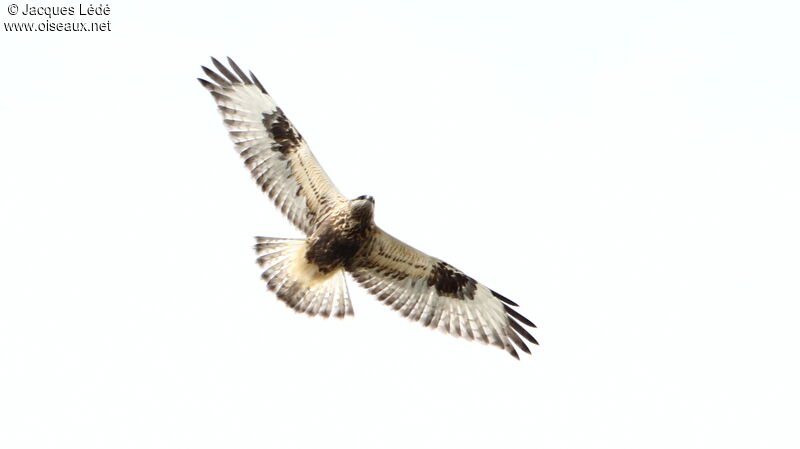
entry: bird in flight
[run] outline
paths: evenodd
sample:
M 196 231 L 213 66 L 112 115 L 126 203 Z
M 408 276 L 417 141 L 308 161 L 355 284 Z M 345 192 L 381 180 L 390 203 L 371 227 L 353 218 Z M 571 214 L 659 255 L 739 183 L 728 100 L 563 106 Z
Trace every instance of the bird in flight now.
M 516 303 L 483 285 L 449 264 L 415 249 L 388 234 L 376 225 L 373 218 L 375 202 L 371 196 L 363 195 L 349 201 L 335 187 L 315 158 L 305 141 L 252 72 L 246 74 L 228 57 L 229 68 L 212 57 L 212 62 L 217 71 L 202 67 L 209 80 L 197 78 L 214 99 L 236 148 L 255 181 L 288 219 L 306 235 L 305 239 L 256 237 L 257 262 L 264 270 L 262 276 L 270 290 L 295 311 L 322 317 L 354 315 L 344 275 L 345 271 L 382 302 L 410 319 L 452 335 L 497 346 L 519 360 L 515 346 L 530 355 L 530 350 L 522 339 L 539 344 L 524 326 L 537 327 L 514 309 Z

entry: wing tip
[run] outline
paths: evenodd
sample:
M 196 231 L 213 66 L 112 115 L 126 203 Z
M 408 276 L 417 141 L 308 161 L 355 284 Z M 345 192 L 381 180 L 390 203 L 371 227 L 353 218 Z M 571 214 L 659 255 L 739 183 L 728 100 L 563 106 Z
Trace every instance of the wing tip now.
M 243 84 L 243 81 L 238 78 L 223 64 L 213 57 L 211 57 L 212 63 L 221 74 L 226 78 L 227 78 L 230 84 Z
M 500 300 L 500 301 L 512 306 L 518 307 L 518 304 L 493 290 L 490 289 L 490 291 L 494 297 Z
M 213 65 L 223 76 L 205 66 L 201 66 L 204 73 L 220 86 L 225 87 L 235 84 L 254 85 L 265 95 L 269 95 L 267 91 L 252 71 L 245 72 L 230 56 L 226 57 L 229 66 L 232 68 L 235 75 L 222 63 L 213 56 L 210 58 Z
M 524 324 L 532 328 L 538 328 L 535 324 L 527 318 L 525 317 L 515 310 L 504 304 L 504 309 L 507 314 L 514 318 L 515 318 Z
M 201 68 L 206 75 L 215 83 L 217 83 L 217 86 L 214 86 L 215 88 L 220 87 L 230 87 L 231 83 L 226 79 L 221 76 L 214 71 L 205 66 L 201 66 Z
M 506 332 L 515 332 L 519 335 L 523 337 L 530 342 L 536 345 L 539 345 L 538 341 L 526 330 L 517 322 L 513 318 L 509 318 L 509 322 L 510 330 Z
M 266 95 L 270 95 L 268 93 L 256 76 L 254 75 L 252 71 L 249 71 L 250 78 L 252 79 L 254 83 L 261 91 L 263 93 Z
M 236 63 L 232 59 L 231 57 L 227 57 L 228 64 L 245 84 L 252 85 L 253 83 Z
M 507 329 L 506 334 L 512 342 L 524 352 L 530 355 L 531 351 L 522 339 L 512 330 Z
M 197 81 L 199 81 L 201 85 L 210 91 L 214 91 L 215 86 L 214 84 L 202 78 L 197 77 Z

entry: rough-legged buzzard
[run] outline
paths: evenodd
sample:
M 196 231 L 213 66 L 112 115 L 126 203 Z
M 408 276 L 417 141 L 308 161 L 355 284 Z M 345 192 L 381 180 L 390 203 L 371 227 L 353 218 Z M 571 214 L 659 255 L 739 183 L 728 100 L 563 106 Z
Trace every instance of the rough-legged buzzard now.
M 294 310 L 311 315 L 344 317 L 353 313 L 344 275 L 345 271 L 381 301 L 411 319 L 453 335 L 496 345 L 519 359 L 515 346 L 527 353 L 529 349 L 523 339 L 538 345 L 536 339 L 522 326 L 537 327 L 515 310 L 517 304 L 483 285 L 442 260 L 429 256 L 394 238 L 378 227 L 373 220 L 374 200 L 370 195 L 347 200 L 336 188 L 320 166 L 304 140 L 254 75 L 245 73 L 229 58 L 230 69 L 212 58 L 217 71 L 201 67 L 210 80 L 198 79 L 215 100 L 236 148 L 257 184 L 294 225 L 306 234 L 306 239 L 256 238 L 257 261 L 265 270 L 262 275 L 270 290 Z

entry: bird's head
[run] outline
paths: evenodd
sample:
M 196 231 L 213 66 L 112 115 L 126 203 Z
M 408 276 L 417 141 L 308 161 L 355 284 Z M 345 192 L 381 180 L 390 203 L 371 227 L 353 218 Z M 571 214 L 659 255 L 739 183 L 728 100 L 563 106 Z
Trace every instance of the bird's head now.
M 358 197 L 353 201 L 365 201 L 373 204 L 374 206 L 374 202 L 375 202 L 373 197 L 368 195 L 362 195 Z
M 373 197 L 366 195 L 362 195 L 351 201 L 351 205 L 353 210 L 353 214 L 360 217 L 363 221 L 371 220 L 373 215 L 374 207 L 375 202 Z

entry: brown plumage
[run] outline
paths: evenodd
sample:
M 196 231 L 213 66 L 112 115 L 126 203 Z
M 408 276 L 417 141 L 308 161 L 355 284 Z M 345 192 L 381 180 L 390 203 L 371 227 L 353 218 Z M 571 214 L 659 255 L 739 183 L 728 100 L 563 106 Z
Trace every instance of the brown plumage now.
M 499 346 L 518 359 L 515 347 L 530 353 L 523 339 L 538 345 L 536 340 L 523 326 L 536 327 L 533 323 L 513 309 L 517 304 L 481 284 L 449 264 L 419 251 L 385 233 L 374 222 L 374 199 L 366 195 L 349 201 L 338 191 L 319 165 L 302 137 L 252 73 L 248 76 L 229 58 L 230 70 L 212 57 L 212 62 L 219 73 L 203 66 L 203 71 L 214 82 L 198 79 L 213 96 L 236 148 L 255 181 L 289 220 L 307 235 L 305 239 L 286 239 L 258 237 L 255 247 L 267 286 L 278 298 L 297 311 L 312 315 L 344 317 L 353 313 L 344 275 L 345 271 L 381 301 L 411 319 L 453 335 Z

